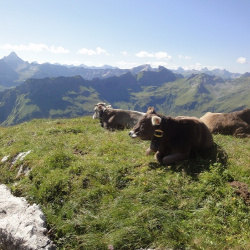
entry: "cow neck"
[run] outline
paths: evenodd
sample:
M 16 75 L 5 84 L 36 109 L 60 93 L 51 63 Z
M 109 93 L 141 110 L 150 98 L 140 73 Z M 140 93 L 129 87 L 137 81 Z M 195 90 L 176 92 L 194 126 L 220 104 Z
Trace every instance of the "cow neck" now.
M 161 123 L 161 124 L 153 126 L 155 127 L 155 128 L 153 137 L 151 141 L 150 148 L 156 152 L 159 148 L 164 135 L 163 128 L 165 122 L 165 118 L 162 117 L 160 118 L 162 118 Z
M 103 127 L 103 115 L 104 111 L 102 110 L 100 110 L 99 113 L 99 120 L 102 127 Z

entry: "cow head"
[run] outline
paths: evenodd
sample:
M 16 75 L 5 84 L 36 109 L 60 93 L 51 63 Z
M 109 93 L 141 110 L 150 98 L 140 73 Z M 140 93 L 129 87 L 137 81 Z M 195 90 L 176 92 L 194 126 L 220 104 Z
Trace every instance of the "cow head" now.
M 101 103 L 101 102 L 95 105 L 93 119 L 100 119 L 100 113 L 106 109 L 111 108 L 111 105 L 106 105 L 106 103 Z
M 105 106 L 106 108 L 106 104 L 104 103 L 99 103 L 95 105 L 93 119 L 99 119 L 100 117 L 100 112 Z
M 154 136 L 155 131 L 160 124 L 162 119 L 158 116 L 153 114 L 146 114 L 133 128 L 129 133 L 129 136 L 133 138 L 137 138 L 137 137 L 143 140 L 152 140 Z

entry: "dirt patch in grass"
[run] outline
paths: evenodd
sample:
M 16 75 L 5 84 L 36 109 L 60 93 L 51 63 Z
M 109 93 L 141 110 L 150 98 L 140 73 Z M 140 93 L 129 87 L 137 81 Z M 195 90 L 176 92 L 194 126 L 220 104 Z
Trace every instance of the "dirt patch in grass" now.
M 250 205 L 250 192 L 248 191 L 249 189 L 248 190 L 248 185 L 244 183 L 237 181 L 232 181 L 234 182 L 230 182 L 229 185 L 233 187 L 234 188 L 235 188 L 234 194 L 235 193 L 237 195 L 241 196 L 244 200 L 247 205 Z

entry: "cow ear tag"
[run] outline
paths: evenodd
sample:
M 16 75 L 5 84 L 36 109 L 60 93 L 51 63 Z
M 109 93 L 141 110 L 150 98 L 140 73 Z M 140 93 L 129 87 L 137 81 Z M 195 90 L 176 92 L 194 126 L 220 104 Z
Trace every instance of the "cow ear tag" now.
M 153 126 L 158 125 L 160 125 L 161 121 L 161 118 L 157 116 L 153 116 L 151 119 L 152 124 Z
M 154 136 L 159 138 L 163 137 L 163 131 L 159 129 L 156 129 L 154 132 Z

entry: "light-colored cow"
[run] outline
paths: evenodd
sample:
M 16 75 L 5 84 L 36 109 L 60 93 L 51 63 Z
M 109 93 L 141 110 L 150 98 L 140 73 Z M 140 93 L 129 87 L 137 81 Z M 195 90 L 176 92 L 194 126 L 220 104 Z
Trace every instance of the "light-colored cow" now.
M 142 118 L 145 113 L 130 110 L 116 109 L 111 108 L 111 106 L 106 106 L 106 104 L 104 103 L 98 103 L 95 107 L 94 112 L 95 110 L 95 114 L 93 116 L 94 120 L 95 119 L 99 118 L 101 126 L 105 128 L 113 130 L 116 129 L 120 129 L 131 128 Z
M 232 135 L 236 137 L 250 137 L 250 109 L 244 109 L 244 110 L 232 112 L 230 113 L 214 113 L 208 112 L 203 116 L 199 119 L 206 124 L 210 131 L 214 134 L 219 134 Z

